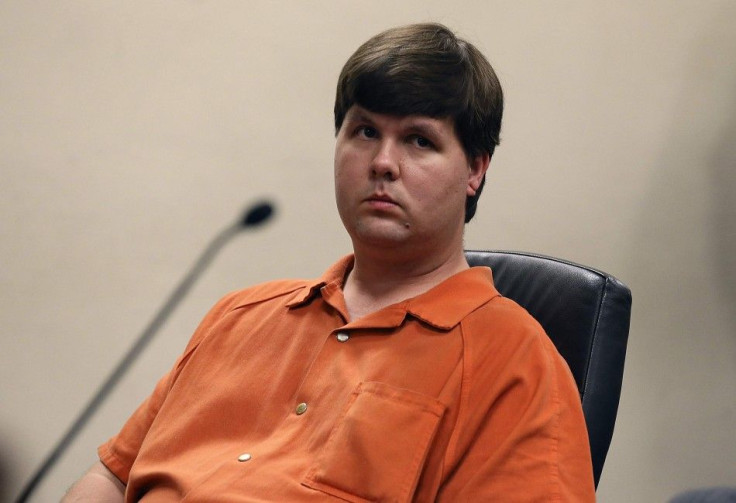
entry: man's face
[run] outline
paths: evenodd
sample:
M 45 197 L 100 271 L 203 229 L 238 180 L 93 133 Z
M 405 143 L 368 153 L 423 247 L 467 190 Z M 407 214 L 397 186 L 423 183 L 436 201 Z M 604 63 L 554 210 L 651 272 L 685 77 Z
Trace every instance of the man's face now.
M 454 131 L 452 119 L 438 119 L 422 116 L 396 116 L 374 113 L 354 104 L 348 111 L 337 136 L 335 155 L 335 185 L 337 206 L 342 220 L 353 241 L 354 248 L 364 247 L 401 248 L 408 251 L 430 253 L 455 250 L 462 247 L 462 240 L 466 197 L 475 193 L 488 166 L 488 155 L 468 159 Z

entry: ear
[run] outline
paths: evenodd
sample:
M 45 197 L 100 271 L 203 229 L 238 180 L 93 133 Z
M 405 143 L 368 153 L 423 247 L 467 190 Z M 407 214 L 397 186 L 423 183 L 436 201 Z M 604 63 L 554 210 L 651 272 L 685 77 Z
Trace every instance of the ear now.
M 469 166 L 470 170 L 466 192 L 467 196 L 474 196 L 480 185 L 490 164 L 490 155 L 486 152 L 470 159 Z

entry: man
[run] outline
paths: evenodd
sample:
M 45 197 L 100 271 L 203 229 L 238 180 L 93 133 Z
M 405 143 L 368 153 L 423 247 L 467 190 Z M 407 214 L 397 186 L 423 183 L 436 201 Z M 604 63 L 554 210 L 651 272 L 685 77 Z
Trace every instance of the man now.
M 100 462 L 68 493 L 67 500 L 154 501 L 420 501 L 593 501 L 594 497 L 590 452 L 578 394 L 569 370 L 541 328 L 522 308 L 497 294 L 488 268 L 469 268 L 463 253 L 463 225 L 472 217 L 500 131 L 503 95 L 494 71 L 477 49 L 437 23 L 393 28 L 370 39 L 349 58 L 339 79 L 335 108 L 335 186 L 338 211 L 353 243 L 354 254 L 339 261 L 317 280 L 271 282 L 228 295 L 208 313 L 174 367 L 115 437 L 99 448 Z

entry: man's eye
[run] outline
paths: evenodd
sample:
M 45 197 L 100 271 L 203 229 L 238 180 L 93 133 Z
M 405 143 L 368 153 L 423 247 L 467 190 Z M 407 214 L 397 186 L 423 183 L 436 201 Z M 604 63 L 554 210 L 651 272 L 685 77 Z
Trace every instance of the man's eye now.
M 411 137 L 411 141 L 417 146 L 422 149 L 431 148 L 434 146 L 432 142 L 426 138 L 418 135 Z
M 373 138 L 377 137 L 377 130 L 369 126 L 360 126 L 357 130 L 357 134 L 360 136 L 367 138 Z

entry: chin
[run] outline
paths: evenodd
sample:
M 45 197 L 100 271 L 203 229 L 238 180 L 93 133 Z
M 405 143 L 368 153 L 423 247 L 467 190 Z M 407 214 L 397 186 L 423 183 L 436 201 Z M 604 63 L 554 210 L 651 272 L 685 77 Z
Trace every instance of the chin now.
M 384 247 L 395 247 L 406 243 L 414 237 L 410 229 L 408 229 L 402 224 L 393 221 L 390 225 L 357 225 L 353 230 L 349 232 L 353 240 L 365 245 L 379 246 Z

